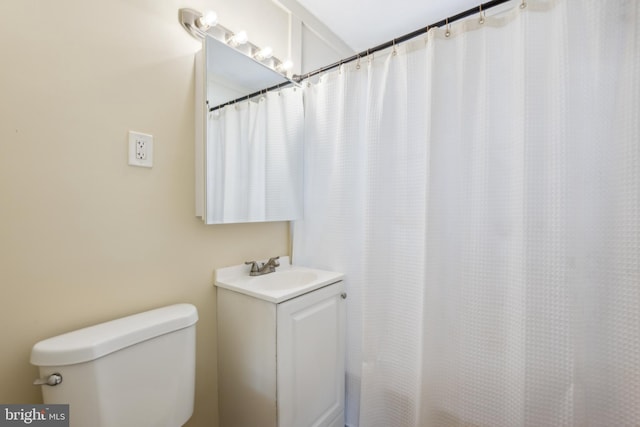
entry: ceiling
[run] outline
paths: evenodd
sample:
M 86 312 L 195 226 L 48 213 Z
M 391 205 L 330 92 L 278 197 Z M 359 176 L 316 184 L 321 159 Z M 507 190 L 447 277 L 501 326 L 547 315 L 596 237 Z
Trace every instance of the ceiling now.
M 298 0 L 304 7 L 332 30 L 339 37 L 356 52 L 360 52 L 421 28 L 479 5 L 482 0 Z

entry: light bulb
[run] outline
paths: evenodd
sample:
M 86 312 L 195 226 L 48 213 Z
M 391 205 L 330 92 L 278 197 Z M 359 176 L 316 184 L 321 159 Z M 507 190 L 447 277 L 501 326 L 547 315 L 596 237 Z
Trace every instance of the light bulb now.
M 277 70 L 280 72 L 285 72 L 289 70 L 293 67 L 293 65 L 292 61 L 288 60 L 287 60 L 282 63 L 278 65 Z
M 255 58 L 258 60 L 263 60 L 271 58 L 273 54 L 273 51 L 271 47 L 267 46 L 262 49 L 255 54 Z
M 208 29 L 216 25 L 218 19 L 217 14 L 213 11 L 209 11 L 203 16 L 197 19 L 197 26 L 202 29 L 206 31 Z
M 247 43 L 248 39 L 247 33 L 244 31 L 240 31 L 229 39 L 228 43 L 233 46 L 236 46 L 241 45 Z

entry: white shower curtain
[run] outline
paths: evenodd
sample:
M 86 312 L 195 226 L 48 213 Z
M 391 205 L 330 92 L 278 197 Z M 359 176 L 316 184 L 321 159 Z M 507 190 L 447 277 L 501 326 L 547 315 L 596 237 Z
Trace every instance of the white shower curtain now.
M 528 0 L 524 9 L 515 1 L 509 10 L 480 22 L 477 17 L 444 29 L 432 30 L 427 36 L 345 66 L 305 89 L 305 218 L 294 224 L 293 262 L 345 272 L 348 293 L 347 422 L 352 427 L 529 426 L 640 426 L 640 3 L 636 0 Z

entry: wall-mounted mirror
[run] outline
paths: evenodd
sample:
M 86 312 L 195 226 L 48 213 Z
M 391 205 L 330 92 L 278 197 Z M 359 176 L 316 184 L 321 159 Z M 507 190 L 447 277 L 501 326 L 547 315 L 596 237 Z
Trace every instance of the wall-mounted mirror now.
M 302 214 L 303 115 L 302 89 L 269 66 L 253 58 L 250 50 L 245 53 L 208 34 L 196 62 L 196 214 L 207 224 L 290 220 L 299 219 Z M 269 92 L 265 89 L 282 86 Z

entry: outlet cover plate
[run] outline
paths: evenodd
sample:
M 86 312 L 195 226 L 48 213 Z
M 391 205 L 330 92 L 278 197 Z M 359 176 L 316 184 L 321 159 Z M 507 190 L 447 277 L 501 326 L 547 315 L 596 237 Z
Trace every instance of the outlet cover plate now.
M 132 166 L 146 167 L 151 168 L 153 164 L 153 136 L 151 135 L 133 131 L 129 131 L 129 144 L 128 157 L 129 159 L 128 164 Z

